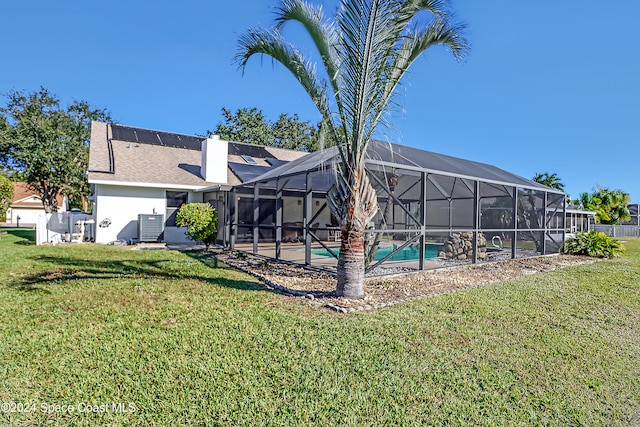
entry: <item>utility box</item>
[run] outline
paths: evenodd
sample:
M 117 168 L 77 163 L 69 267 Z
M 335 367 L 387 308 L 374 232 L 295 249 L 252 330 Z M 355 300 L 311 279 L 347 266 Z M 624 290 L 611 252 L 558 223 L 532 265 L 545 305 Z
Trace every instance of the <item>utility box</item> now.
M 164 215 L 160 214 L 138 214 L 138 238 L 139 242 L 154 242 L 161 241 L 164 228 Z

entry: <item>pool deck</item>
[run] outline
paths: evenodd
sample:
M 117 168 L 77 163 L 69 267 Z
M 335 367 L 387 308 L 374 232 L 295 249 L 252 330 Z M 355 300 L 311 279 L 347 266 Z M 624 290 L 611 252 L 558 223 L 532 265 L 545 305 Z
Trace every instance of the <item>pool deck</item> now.
M 282 243 L 280 251 L 280 259 L 288 262 L 305 265 L 305 247 L 303 243 Z M 332 270 L 337 266 L 337 259 L 333 257 L 311 254 L 311 266 Z M 418 264 L 418 260 L 413 260 L 409 261 L 387 261 L 380 266 L 386 267 L 403 268 L 419 270 Z M 275 243 L 260 243 L 258 246 L 258 255 L 270 258 L 275 258 L 276 251 L 276 247 Z M 234 247 L 238 250 L 250 253 L 253 252 L 253 243 L 237 243 Z M 424 266 L 425 270 L 434 269 L 440 267 L 437 263 L 429 259 L 425 259 Z M 323 247 L 317 243 L 312 244 L 312 249 L 322 249 Z M 406 242 L 392 241 L 390 242 L 385 242 L 385 244 L 402 244 Z M 332 242 L 327 242 L 327 247 L 336 247 L 336 243 Z

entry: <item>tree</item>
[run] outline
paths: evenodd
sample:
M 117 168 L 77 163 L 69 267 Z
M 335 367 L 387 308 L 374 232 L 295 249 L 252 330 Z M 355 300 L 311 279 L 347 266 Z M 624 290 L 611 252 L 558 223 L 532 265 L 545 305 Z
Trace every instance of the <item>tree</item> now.
M 619 189 L 611 190 L 598 185 L 591 195 L 587 193 L 581 193 L 579 197 L 580 202 L 584 209 L 596 212 L 595 217 L 595 222 L 605 224 L 620 224 L 621 221 L 629 220 L 631 216 L 629 210 L 628 206 L 630 202 L 630 195 Z
M 88 146 L 90 135 L 90 124 L 92 120 L 110 121 L 109 114 L 104 110 L 92 109 L 86 101 L 75 101 L 66 109 L 62 108 L 57 98 L 41 87 L 39 91 L 26 94 L 18 91 L 8 94 L 8 103 L 0 112 L 4 125 L 0 124 L 0 160 L 4 166 L 18 171 L 24 179 L 41 197 L 46 213 L 58 210 L 56 196 L 61 193 L 76 199 L 88 194 L 86 175 L 88 160 Z
M 280 148 L 311 152 L 319 150 L 317 135 L 317 129 L 308 122 L 304 122 L 300 120 L 297 114 L 290 116 L 286 114 L 281 114 L 277 121 L 271 125 L 271 129 L 273 140 L 273 146 Z
M 271 145 L 271 132 L 269 124 L 261 111 L 255 108 L 248 109 L 246 108 L 238 109 L 235 114 L 226 108 L 222 108 L 222 114 L 224 118 L 224 123 L 219 123 L 212 133 L 219 135 L 222 139 L 240 142 L 251 143 L 259 145 Z
M 416 59 L 430 47 L 440 45 L 447 46 L 458 60 L 467 52 L 467 41 L 462 35 L 463 26 L 452 22 L 448 13 L 446 0 L 341 0 L 335 17 L 327 17 L 322 8 L 303 0 L 282 0 L 276 11 L 276 22 L 272 29 L 253 28 L 240 37 L 237 61 L 245 69 L 249 59 L 257 54 L 267 55 L 288 69 L 309 95 L 322 117 L 321 132 L 338 145 L 339 159 L 337 166 L 336 183 L 326 198 L 332 212 L 341 222 L 341 243 L 337 274 L 337 295 L 361 299 L 364 295 L 363 285 L 365 258 L 364 233 L 366 226 L 379 209 L 376 193 L 370 182 L 364 167 L 366 149 L 379 124 L 385 125 L 387 114 L 394 105 L 393 98 L 400 81 Z M 318 52 L 324 75 L 317 74 L 314 63 L 286 40 L 281 31 L 287 22 L 299 22 L 309 36 Z
M 254 108 L 249 109 L 245 108 L 239 109 L 234 113 L 225 108 L 221 108 L 225 123 L 218 123 L 215 129 L 208 132 L 215 134 L 226 140 L 304 151 L 314 151 L 318 149 L 317 128 L 310 123 L 301 121 L 297 114 L 290 116 L 283 112 L 275 123 L 267 120 L 261 110 Z
M 181 206 L 176 216 L 176 224 L 180 227 L 187 227 L 185 233 L 191 240 L 204 242 L 206 249 L 207 252 L 213 242 L 214 244 L 217 234 L 217 226 L 218 220 L 216 211 L 212 206 L 207 203 L 186 203 Z
M 6 215 L 7 210 L 9 209 L 12 203 L 14 195 L 14 189 L 12 181 L 7 177 L 0 173 L 0 222 L 4 222 Z
M 564 185 L 561 180 L 556 173 L 548 174 L 550 173 L 546 172 L 542 174 L 536 173 L 533 179 L 533 181 L 537 182 L 551 188 L 559 190 L 564 192 Z

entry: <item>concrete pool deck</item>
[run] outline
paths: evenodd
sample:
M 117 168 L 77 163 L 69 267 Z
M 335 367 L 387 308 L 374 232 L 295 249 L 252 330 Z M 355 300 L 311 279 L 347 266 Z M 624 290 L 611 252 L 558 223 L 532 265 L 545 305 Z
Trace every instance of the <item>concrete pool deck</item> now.
M 305 247 L 303 243 L 282 243 L 280 249 L 280 259 L 283 261 L 304 265 L 305 261 Z M 331 270 L 335 269 L 337 265 L 337 259 L 331 256 L 326 256 L 318 255 L 311 253 L 311 266 Z M 386 268 L 396 268 L 409 269 L 419 271 L 419 263 L 417 259 L 406 261 L 387 261 L 380 265 Z M 269 258 L 275 259 L 276 251 L 276 247 L 275 243 L 260 243 L 258 246 L 258 255 Z M 253 252 L 253 243 L 237 243 L 234 249 L 249 253 Z M 443 267 L 437 261 L 429 259 L 425 259 L 424 266 L 425 270 Z M 389 241 L 384 244 L 395 244 L 400 245 L 406 243 L 402 241 Z M 316 242 L 312 245 L 311 250 L 324 248 Z M 328 242 L 327 246 L 333 248 L 337 244 L 334 242 Z

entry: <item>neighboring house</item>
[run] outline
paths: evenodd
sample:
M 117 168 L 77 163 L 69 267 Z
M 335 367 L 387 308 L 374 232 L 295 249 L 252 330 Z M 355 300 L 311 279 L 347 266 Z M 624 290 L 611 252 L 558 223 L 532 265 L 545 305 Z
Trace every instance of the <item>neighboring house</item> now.
M 188 242 L 183 229 L 176 226 L 175 217 L 180 205 L 189 202 L 208 202 L 218 209 L 221 225 L 227 212 L 228 192 L 231 188 L 289 161 L 302 157 L 307 153 L 257 145 L 224 141 L 215 136 L 209 138 L 149 130 L 99 122 L 92 122 L 91 132 L 88 180 L 92 190 L 90 199 L 94 201 L 95 241 L 99 243 L 108 243 L 116 241 L 134 242 L 148 239 L 150 235 L 140 228 L 139 218 L 145 221 L 152 231 L 159 225 L 162 232 L 157 239 L 170 243 Z
M 633 225 L 640 226 L 640 204 L 629 204 L 628 207 L 630 214 L 630 220 L 621 222 L 622 225 Z
M 26 182 L 13 182 L 14 190 L 14 195 L 12 203 L 6 214 L 6 223 L 20 225 L 36 225 L 38 216 L 45 213 L 41 197 L 37 191 L 33 190 Z M 57 199 L 58 211 L 62 213 L 66 211 L 67 202 L 66 197 L 62 195 L 58 195 Z
M 566 214 L 565 225 L 567 233 L 574 234 L 580 232 L 587 232 L 591 230 L 591 226 L 594 222 L 596 212 L 581 209 L 566 207 Z

